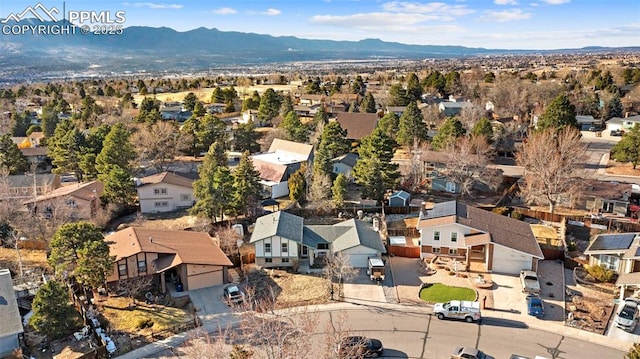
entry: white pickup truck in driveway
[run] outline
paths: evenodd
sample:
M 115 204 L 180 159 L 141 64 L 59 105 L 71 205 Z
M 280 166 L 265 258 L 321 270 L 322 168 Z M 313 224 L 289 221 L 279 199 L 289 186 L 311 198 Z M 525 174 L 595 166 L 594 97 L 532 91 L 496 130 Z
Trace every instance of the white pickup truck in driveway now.
M 520 279 L 523 293 L 538 295 L 540 294 L 540 286 L 537 274 L 533 271 L 529 270 L 522 270 L 520 273 Z

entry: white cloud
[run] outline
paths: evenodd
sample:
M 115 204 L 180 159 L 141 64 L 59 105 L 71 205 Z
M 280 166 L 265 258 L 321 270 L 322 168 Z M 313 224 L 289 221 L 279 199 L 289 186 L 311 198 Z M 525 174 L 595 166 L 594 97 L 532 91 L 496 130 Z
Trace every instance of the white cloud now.
M 554 5 L 558 5 L 571 2 L 569 1 L 571 0 L 541 0 L 544 2 L 548 4 Z
M 402 12 L 423 14 L 427 13 L 432 14 L 439 14 L 442 16 L 461 16 L 470 14 L 476 12 L 465 5 L 449 5 L 442 2 L 419 3 L 413 2 L 392 1 L 384 4 L 382 6 L 384 10 L 392 12 Z
M 280 15 L 281 13 L 281 11 L 277 9 L 269 8 L 267 11 L 260 13 L 264 15 L 273 16 Z
M 212 10 L 213 13 L 222 15 L 237 14 L 237 12 L 235 9 L 228 7 L 223 7 L 218 9 Z
M 359 13 L 348 15 L 316 15 L 310 18 L 311 23 L 358 28 L 371 28 L 379 30 L 383 27 L 387 30 L 387 26 L 396 26 L 417 24 L 425 21 L 444 20 L 441 17 L 421 14 L 380 12 L 372 13 Z
M 487 22 L 505 22 L 529 19 L 532 14 L 524 12 L 520 9 L 511 9 L 513 10 L 497 11 L 486 11 L 479 19 L 480 21 Z
M 516 0 L 494 0 L 494 4 L 499 5 L 516 5 L 518 4 Z
M 180 4 L 163 4 L 148 2 L 142 2 L 130 3 L 126 2 L 122 4 L 125 6 L 138 7 L 147 7 L 153 9 L 180 9 L 184 6 Z

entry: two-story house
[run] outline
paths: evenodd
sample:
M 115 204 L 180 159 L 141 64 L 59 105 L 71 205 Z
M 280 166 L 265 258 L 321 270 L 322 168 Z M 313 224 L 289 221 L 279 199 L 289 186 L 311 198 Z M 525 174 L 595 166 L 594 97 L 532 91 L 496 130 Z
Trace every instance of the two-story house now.
M 311 163 L 313 155 L 313 145 L 278 139 L 274 139 L 267 153 L 253 154 L 251 158 L 255 168 L 260 174 L 261 183 L 266 193 L 264 197 L 277 198 L 285 196 L 289 194 L 288 183 L 288 179 L 294 172 L 298 170 L 303 163 Z
M 366 268 L 369 257 L 380 257 L 386 250 L 381 240 L 379 233 L 375 231 L 371 225 L 360 220 L 352 219 L 332 225 L 304 225 L 304 219 L 286 212 L 280 211 L 258 218 L 251 237 L 250 243 L 254 245 L 256 256 L 256 265 L 263 267 L 294 267 L 299 264 L 312 265 L 321 261 L 329 253 L 341 253 L 353 268 Z
M 617 274 L 618 278 L 616 284 L 620 289 L 620 300 L 632 294 L 628 292 L 640 289 L 640 233 L 630 232 L 632 233 L 613 233 L 597 235 L 590 243 L 587 249 L 584 253 L 588 256 L 589 265 L 601 265 Z
M 30 210 L 47 217 L 59 215 L 63 215 L 73 219 L 89 219 L 93 217 L 98 210 L 101 203 L 100 198 L 104 189 L 103 183 L 99 181 L 92 181 L 88 182 L 74 184 L 61 187 L 30 200 L 24 202 Z
M 157 174 L 141 178 L 136 189 L 138 194 L 141 213 L 150 213 L 169 212 L 192 207 L 195 202 L 193 194 L 193 179 L 188 178 L 175 173 L 165 171 Z
M 151 275 L 160 285 L 161 291 L 166 292 L 168 285 L 182 284 L 183 290 L 192 290 L 227 283 L 228 274 L 227 269 L 233 265 L 212 237 L 203 232 L 155 229 L 136 227 L 130 227 L 106 236 L 104 240 L 109 244 L 110 254 L 115 257 L 112 273 L 108 276 L 106 281 L 108 285 L 116 285 L 118 281 L 132 279 L 143 276 Z
M 6 181 L 8 192 L 8 198 L 11 199 L 25 200 L 46 194 L 60 187 L 61 185 L 61 180 L 58 174 L 43 173 L 43 174 L 35 173 L 37 174 L 13 175 L 6 176 Z
M 421 213 L 417 228 L 420 232 L 421 258 L 433 256 L 440 256 L 451 257 L 464 263 L 468 268 L 474 265 L 487 271 L 508 274 L 516 274 L 523 270 L 537 270 L 538 260 L 544 258 L 540 247 L 529 225 L 525 222 L 474 207 L 455 201 L 434 204 L 434 206 Z

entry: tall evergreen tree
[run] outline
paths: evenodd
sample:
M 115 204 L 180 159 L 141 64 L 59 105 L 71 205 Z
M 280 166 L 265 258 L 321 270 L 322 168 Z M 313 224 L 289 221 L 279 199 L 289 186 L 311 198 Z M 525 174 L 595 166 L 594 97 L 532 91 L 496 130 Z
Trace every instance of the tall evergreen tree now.
M 466 132 L 461 122 L 456 118 L 451 117 L 446 119 L 445 123 L 440 127 L 437 133 L 432 140 L 432 145 L 433 149 L 437 151 L 441 151 L 447 148 L 451 144 L 459 137 L 463 136 Z
M 350 149 L 350 142 L 346 139 L 347 133 L 336 120 L 325 125 L 317 146 L 316 155 L 314 161 L 314 171 L 320 171 L 329 175 L 332 171 L 331 159 L 347 153 Z
M 239 152 L 243 152 L 248 151 L 251 153 L 255 153 L 260 151 L 260 146 L 258 142 L 261 136 L 261 134 L 255 130 L 255 126 L 252 120 L 247 123 L 243 124 L 239 124 L 233 135 L 234 139 L 234 150 Z
M 284 129 L 287 134 L 292 141 L 297 142 L 304 143 L 308 141 L 309 133 L 309 128 L 300 121 L 299 116 L 294 112 L 292 111 L 288 113 L 280 124 L 280 127 Z
M 134 204 L 136 195 L 135 183 L 133 182 L 131 169 L 127 168 L 123 168 L 119 166 L 108 166 L 108 172 L 99 174 L 98 177 L 103 183 L 104 187 L 101 198 L 102 202 L 115 204 L 119 206 L 126 207 L 132 206 Z
M 605 119 L 607 120 L 616 117 L 622 118 L 623 116 L 623 105 L 622 105 L 620 97 L 618 95 L 614 95 L 609 102 L 607 102 L 605 109 Z
M 304 200 L 304 198 L 306 187 L 306 183 L 305 176 L 306 168 L 307 167 L 303 166 L 291 175 L 288 181 L 289 196 L 290 200 L 300 202 Z
M 31 124 L 31 121 L 29 117 L 26 112 L 20 113 L 16 111 L 11 115 L 10 124 L 10 133 L 15 137 L 26 137 L 26 132 Z
M 206 114 L 203 118 L 199 120 L 196 133 L 197 141 L 197 147 L 200 152 L 207 151 L 213 143 L 218 142 L 226 148 L 227 139 L 226 124 L 219 118 L 210 114 Z
M 339 173 L 333 183 L 332 190 L 332 197 L 335 207 L 338 208 L 342 207 L 344 205 L 344 201 L 347 193 L 347 187 L 348 183 L 346 178 L 343 173 Z
M 555 98 L 549 105 L 538 121 L 537 126 L 537 130 L 543 130 L 549 128 L 554 128 L 557 130 L 563 129 L 564 127 L 571 126 L 578 128 L 578 123 L 577 123 L 575 106 L 570 101 L 566 94 L 562 93 Z
M 415 101 L 411 101 L 406 108 L 399 120 L 399 129 L 396 141 L 402 145 L 412 145 L 415 141 L 422 142 L 428 138 L 427 128 L 422 114 Z
M 233 206 L 237 214 L 252 215 L 258 206 L 262 189 L 262 185 L 260 183 L 260 174 L 255 168 L 251 159 L 249 151 L 245 151 L 242 156 L 240 161 L 233 174 L 233 186 L 234 190 L 233 195 Z
M 42 108 L 42 130 L 44 134 L 45 138 L 49 138 L 53 136 L 57 125 L 59 123 L 59 119 L 54 106 L 53 102 L 50 102 Z
M 221 143 L 215 141 L 210 147 L 199 170 L 199 178 L 193 183 L 194 191 L 194 196 L 198 199 L 190 213 L 210 218 L 214 223 L 218 217 L 223 218 L 224 214 L 229 212 L 232 208 L 233 180 L 228 166 L 228 162 L 226 154 Z
M 360 112 L 369 113 L 376 113 L 377 111 L 376 101 L 373 95 L 370 91 L 367 91 L 364 97 L 360 106 Z
M 66 287 L 54 280 L 50 280 L 38 288 L 32 304 L 33 315 L 29 320 L 29 324 L 39 333 L 46 335 L 49 339 L 55 339 L 62 338 L 69 335 L 79 327 L 81 323 L 78 314 L 70 303 L 69 293 Z
M 633 128 L 622 136 L 622 138 L 611 150 L 611 157 L 617 161 L 624 162 L 630 162 L 634 170 L 640 162 L 640 125 L 636 124 Z
M 482 117 L 479 121 L 475 123 L 471 131 L 474 136 L 480 136 L 484 137 L 488 144 L 493 142 L 493 128 L 491 124 L 487 118 Z
M 188 111 L 193 111 L 197 102 L 199 102 L 198 98 L 196 96 L 193 92 L 189 92 L 183 99 L 182 103 L 184 108 Z
M 7 135 L 0 136 L 0 171 L 8 170 L 10 174 L 20 174 L 29 170 L 29 165 L 26 158 L 19 149 L 16 144 L 12 142 L 11 136 Z
M 388 104 L 390 106 L 407 106 L 410 101 L 407 95 L 406 91 L 403 87 L 401 83 L 397 83 L 392 85 L 389 91 L 389 95 Z
M 130 140 L 130 132 L 123 123 L 117 123 L 111 127 L 108 135 L 105 137 L 102 149 L 96 158 L 96 168 L 99 174 L 108 174 L 113 167 L 119 167 L 130 172 L 131 165 L 136 157 L 135 149 Z
M 388 136 L 395 140 L 398 134 L 399 128 L 399 118 L 394 112 L 390 112 L 386 114 L 379 120 L 378 125 Z
M 398 169 L 398 164 L 392 163 L 395 142 L 380 128 L 376 128 L 372 134 L 363 138 L 360 146 L 358 150 L 360 158 L 354 169 L 354 177 L 357 183 L 363 186 L 362 191 L 363 198 L 371 198 L 380 201 L 383 199 L 384 191 L 395 186 L 400 175 Z
M 415 73 L 411 73 L 408 78 L 407 83 L 406 93 L 409 100 L 413 102 L 420 101 L 422 96 L 423 91 L 418 77 Z
M 262 121 L 269 122 L 273 119 L 278 116 L 281 104 L 281 100 L 279 95 L 271 88 L 268 88 L 264 93 L 261 98 L 260 104 L 258 110 L 258 118 Z
M 56 128 L 53 136 L 48 141 L 48 154 L 51 159 L 54 167 L 52 171 L 59 174 L 64 173 L 73 172 L 79 181 L 82 181 L 84 172 L 80 164 L 85 151 L 86 141 L 85 135 L 68 119 L 60 122 Z

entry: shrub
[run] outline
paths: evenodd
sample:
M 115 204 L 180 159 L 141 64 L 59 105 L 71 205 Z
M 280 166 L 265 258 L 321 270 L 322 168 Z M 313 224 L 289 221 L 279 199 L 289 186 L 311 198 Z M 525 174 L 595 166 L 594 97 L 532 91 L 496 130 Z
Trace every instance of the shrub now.
M 510 212 L 510 209 L 507 207 L 495 207 L 497 208 L 493 208 L 492 211 L 494 213 L 505 216 Z
M 601 282 L 608 282 L 612 280 L 614 273 L 612 270 L 608 269 L 603 265 L 598 265 L 596 266 L 586 266 L 586 269 L 589 274 L 590 275 L 597 280 Z
M 148 318 L 139 318 L 136 324 L 136 328 L 139 329 L 144 329 L 153 327 L 154 323 L 152 319 Z
M 518 220 L 524 220 L 524 215 L 521 213 L 516 211 L 512 211 L 514 212 L 511 212 L 511 217 Z

